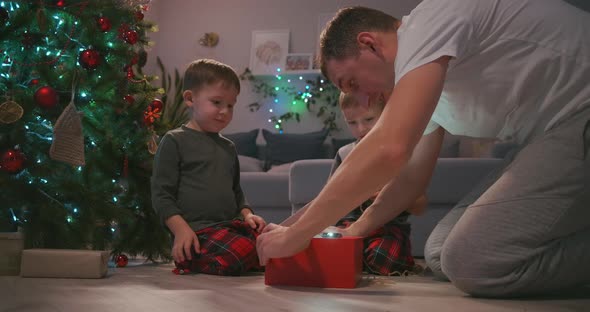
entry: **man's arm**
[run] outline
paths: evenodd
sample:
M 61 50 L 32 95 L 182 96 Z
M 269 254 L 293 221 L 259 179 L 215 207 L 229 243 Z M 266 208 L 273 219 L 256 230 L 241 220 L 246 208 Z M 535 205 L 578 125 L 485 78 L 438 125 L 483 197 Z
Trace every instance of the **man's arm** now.
M 348 156 L 302 217 L 287 230 L 303 237 L 310 238 L 331 224 L 335 223 L 340 217 L 360 204 L 398 175 L 409 160 L 415 147 L 420 140 L 439 99 L 442 89 L 449 58 L 443 57 L 433 62 L 429 63 L 411 71 L 402 77 L 394 89 L 383 112 L 376 125 Z M 358 183 L 349 183 L 354 180 Z
M 409 162 L 400 171 L 399 175 L 385 186 L 371 206 L 367 208 L 359 219 L 349 227 L 347 234 L 352 235 L 364 236 L 386 223 L 414 204 L 419 197 L 424 194 L 432 175 L 437 160 L 444 135 L 444 130 L 440 127 L 422 138 L 416 147 Z

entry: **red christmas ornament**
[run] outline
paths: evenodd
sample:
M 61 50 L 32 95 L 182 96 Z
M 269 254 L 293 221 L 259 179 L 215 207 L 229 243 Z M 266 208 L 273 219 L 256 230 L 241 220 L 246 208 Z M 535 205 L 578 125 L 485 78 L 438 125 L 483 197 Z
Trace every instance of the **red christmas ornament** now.
M 135 13 L 135 17 L 137 22 L 142 21 L 144 18 L 144 14 L 140 11 L 136 11 Z
M 133 96 L 129 95 L 125 95 L 124 98 L 124 99 L 129 105 L 133 105 L 135 100 Z
M 37 85 L 39 83 L 39 79 L 32 79 L 30 82 L 31 85 Z
M 53 108 L 58 102 L 58 96 L 56 91 L 52 87 L 46 86 L 45 86 L 38 88 L 34 95 L 34 99 L 37 104 L 38 105 L 44 108 Z
M 139 54 L 135 53 L 131 60 L 131 64 L 134 65 L 138 63 L 139 59 Z
M 112 25 L 109 19 L 105 17 L 99 17 L 97 20 L 97 24 L 100 29 L 102 32 L 106 32 L 110 30 L 112 26 Z
M 58 0 L 56 3 L 57 6 L 61 8 L 65 6 L 65 1 L 63 0 Z
M 79 61 L 82 67 L 86 69 L 94 69 L 98 67 L 100 65 L 101 61 L 100 55 L 96 50 L 90 49 L 88 49 L 81 52 L 79 57 Z
M 128 262 L 128 257 L 122 253 L 115 258 L 116 266 L 119 267 L 123 267 L 127 266 Z
M 150 103 L 150 107 L 154 110 L 158 109 L 157 110 L 161 111 L 163 107 L 163 102 L 159 99 L 155 99 Z
M 124 32 L 123 38 L 127 43 L 132 44 L 136 44 L 139 38 L 139 37 L 138 33 L 134 30 L 128 30 Z
M 129 68 L 126 75 L 128 79 L 132 79 L 134 77 L 134 73 L 131 67 L 129 67 Z
M 24 154 L 18 150 L 10 149 L 3 153 L 0 162 L 0 169 L 4 171 L 12 174 L 20 172 L 24 169 L 24 165 L 26 158 Z
M 154 107 L 150 104 L 146 110 L 144 112 L 144 124 L 147 126 L 151 126 L 155 121 L 157 119 L 161 117 L 161 108 L 158 108 Z

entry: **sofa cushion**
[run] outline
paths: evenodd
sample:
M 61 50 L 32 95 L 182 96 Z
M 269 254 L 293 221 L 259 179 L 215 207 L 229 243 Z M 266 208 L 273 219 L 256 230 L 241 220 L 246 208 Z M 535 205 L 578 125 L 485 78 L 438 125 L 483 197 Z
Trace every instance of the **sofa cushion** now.
M 240 166 L 240 172 L 262 172 L 263 170 L 263 165 L 262 161 L 257 158 L 249 157 L 248 156 L 238 155 L 238 159 Z
M 268 171 L 268 172 L 273 173 L 280 173 L 278 172 L 288 173 L 293 163 L 284 163 L 286 164 L 276 165 L 272 166 Z
M 224 134 L 224 136 L 233 142 L 239 155 L 257 158 L 257 149 L 256 140 L 258 135 L 259 129 L 255 129 L 250 131 L 246 132 L 227 134 Z
M 308 159 L 315 159 L 324 158 L 324 152 L 323 145 L 328 133 L 326 130 L 315 132 L 300 134 L 280 134 L 274 133 L 262 128 L 262 133 L 266 143 L 265 167 L 269 168 L 274 165 L 278 165 L 292 162 L 297 160 Z

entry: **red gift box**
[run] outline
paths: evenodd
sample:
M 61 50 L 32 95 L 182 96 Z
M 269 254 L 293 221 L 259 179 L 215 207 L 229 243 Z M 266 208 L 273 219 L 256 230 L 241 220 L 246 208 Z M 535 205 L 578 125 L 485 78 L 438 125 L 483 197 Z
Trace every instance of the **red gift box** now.
M 363 243 L 363 237 L 343 237 L 341 238 L 313 238 L 307 248 L 294 256 L 283 258 L 270 259 L 265 268 L 265 285 L 271 285 L 315 287 L 328 288 L 355 288 L 361 277 L 363 265 L 362 261 Z

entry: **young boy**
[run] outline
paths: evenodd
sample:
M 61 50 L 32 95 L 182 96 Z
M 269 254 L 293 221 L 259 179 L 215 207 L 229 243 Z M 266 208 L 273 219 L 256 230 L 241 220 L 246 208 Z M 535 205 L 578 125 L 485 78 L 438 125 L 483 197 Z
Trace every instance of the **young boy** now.
M 414 270 L 415 265 L 411 250 L 410 235 L 411 227 L 407 220 L 410 212 L 418 215 L 422 213 L 427 203 L 426 197 L 422 195 L 409 210 L 403 212 L 392 220 L 370 233 L 364 240 L 364 253 L 363 257 L 365 270 L 375 274 L 386 275 Z M 348 127 L 357 141 L 344 146 L 338 150 L 331 170 L 330 177 L 334 174 L 342 162 L 357 144 L 373 127 L 379 118 L 384 107 L 384 101 L 379 101 L 370 105 L 363 105 L 353 95 L 341 93 L 339 100 L 340 107 Z M 359 219 L 365 210 L 370 208 L 378 194 L 377 193 L 358 207 L 339 220 L 336 226 L 346 228 Z
M 170 131 L 163 137 L 155 156 L 152 180 L 152 200 L 155 211 L 174 236 L 172 254 L 176 265 L 175 274 L 182 274 L 190 272 L 220 275 L 237 275 L 258 267 L 255 240 L 258 234 L 265 226 L 265 222 L 261 217 L 254 215 L 245 198 L 240 186 L 240 170 L 236 151 L 233 143 L 219 134 L 232 120 L 233 110 L 240 87 L 239 79 L 231 67 L 213 60 L 201 59 L 190 64 L 184 74 L 183 98 L 190 111 L 190 121 L 181 127 Z

